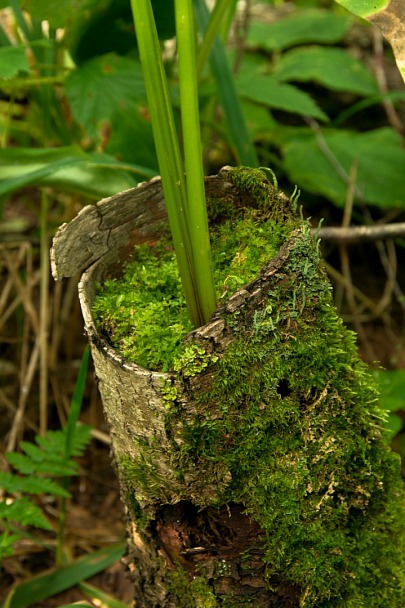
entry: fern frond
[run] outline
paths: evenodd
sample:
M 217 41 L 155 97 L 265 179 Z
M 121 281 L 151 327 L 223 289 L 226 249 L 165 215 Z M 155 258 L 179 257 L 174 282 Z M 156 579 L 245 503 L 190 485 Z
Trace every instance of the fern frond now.
M 72 452 L 72 456 L 78 457 L 82 456 L 84 452 L 88 446 L 91 440 L 91 426 L 87 425 L 77 424 L 75 428 L 74 438 Z
M 0 472 L 0 488 L 10 494 L 20 493 L 35 494 L 45 493 L 54 496 L 62 496 L 69 498 L 70 494 L 58 484 L 49 478 L 39 477 L 24 477 L 8 472 Z
M 5 557 L 13 555 L 13 547 L 14 543 L 20 539 L 20 534 L 11 534 L 6 531 L 4 532 L 0 532 L 0 561 Z
M 69 476 L 77 474 L 78 470 L 78 465 L 70 460 L 66 460 L 63 455 L 57 454 L 46 453 L 36 446 L 27 442 L 21 442 L 20 446 L 27 454 L 23 454 L 12 452 L 6 454 L 6 460 L 23 475 L 31 475 L 44 474 L 58 476 Z
M 52 431 L 48 431 L 45 437 L 36 436 L 36 443 L 47 453 L 64 453 L 66 444 L 67 428 L 66 426 L 63 430 Z M 75 429 L 73 442 L 72 453 L 73 456 L 82 456 L 90 441 L 91 437 L 91 426 L 78 424 Z
M 24 526 L 32 526 L 48 530 L 52 530 L 52 527 L 43 514 L 40 508 L 25 497 L 15 499 L 11 502 L 0 502 L 0 522 L 14 522 Z

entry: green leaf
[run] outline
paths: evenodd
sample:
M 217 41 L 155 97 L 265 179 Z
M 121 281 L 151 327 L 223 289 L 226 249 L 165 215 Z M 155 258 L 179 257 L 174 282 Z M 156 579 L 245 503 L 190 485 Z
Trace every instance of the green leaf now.
M 402 145 L 402 138 L 392 129 L 387 127 L 364 133 L 359 133 L 348 131 L 323 131 L 320 135 L 320 140 L 316 139 L 313 133 L 303 128 L 299 134 L 296 128 L 294 138 L 288 135 L 288 128 L 281 146 L 284 160 L 283 165 L 291 181 L 300 187 L 314 193 L 324 195 L 339 206 L 343 206 L 347 195 L 347 181 L 341 173 L 348 177 L 354 162 L 359 162 L 356 180 L 356 188 L 366 202 L 385 208 L 405 208 L 405 152 Z
M 111 133 L 105 147 L 105 152 L 120 159 L 126 163 L 130 163 L 147 167 L 151 175 L 158 175 L 159 172 L 152 129 L 150 122 L 139 115 L 135 108 L 134 111 L 118 113 L 111 117 Z M 145 112 L 147 116 L 146 105 L 145 107 Z
M 403 423 L 402 418 L 398 414 L 390 413 L 387 420 L 384 425 L 386 433 L 388 436 L 389 440 L 393 439 L 403 428 Z
M 83 126 L 89 135 L 98 139 L 103 136 L 103 131 L 110 128 L 112 118 L 116 115 L 130 114 L 134 120 L 142 120 L 139 111 L 140 106 L 146 102 L 146 94 L 139 62 L 122 57 L 114 53 L 110 53 L 90 60 L 72 72 L 65 81 L 65 92 L 70 104 L 72 112 L 77 122 Z
M 23 526 L 32 526 L 48 530 L 52 530 L 52 527 L 44 516 L 40 508 L 33 503 L 26 497 L 15 498 L 11 503 L 0 502 L 0 521 L 14 522 Z
M 135 185 L 137 180 L 130 174 L 138 174 L 139 178 L 152 177 L 156 172 L 147 168 L 128 164 L 124 165 L 110 156 L 105 154 L 91 153 L 87 154 L 74 146 L 50 149 L 12 148 L 0 149 L 0 196 L 29 185 L 50 186 L 60 190 L 78 193 L 98 199 L 105 196 L 109 196 Z
M 56 453 L 61 455 L 61 457 L 66 458 L 64 454 L 64 447 L 66 442 L 67 426 L 63 430 L 47 431 L 46 436 L 36 436 L 36 441 L 43 451 L 52 455 Z M 72 456 L 82 456 L 89 442 L 91 435 L 91 427 L 87 425 L 78 424 L 75 431 L 72 449 Z
M 378 87 L 374 78 L 359 60 L 351 56 L 349 52 L 340 48 L 307 47 L 294 49 L 283 54 L 275 67 L 273 73 L 280 80 L 305 82 L 312 81 L 327 87 L 333 90 L 350 92 L 362 95 L 378 94 Z
M 125 604 L 114 597 L 108 594 L 101 589 L 87 583 L 80 583 L 79 587 L 82 592 L 88 597 L 92 600 L 94 605 L 98 605 L 105 606 L 109 608 L 128 608 L 127 604 Z
M 76 463 L 64 460 L 60 455 L 45 454 L 36 446 L 27 442 L 21 442 L 21 446 L 27 454 L 22 454 L 13 452 L 7 453 L 6 457 L 9 463 L 23 475 L 33 475 L 38 473 L 58 476 L 73 475 L 77 474 L 78 470 Z
M 0 562 L 4 556 L 9 556 L 13 555 L 13 546 L 20 538 L 20 534 L 11 534 L 7 532 L 3 532 L 5 533 L 0 533 Z
M 335 15 L 332 10 L 311 10 L 297 11 L 291 15 L 268 24 L 254 22 L 250 26 L 247 43 L 269 51 L 280 50 L 301 44 L 314 43 L 335 43 L 342 40 L 350 24 L 350 17 L 343 15 Z
M 379 383 L 381 403 L 386 410 L 393 411 L 405 410 L 405 369 L 398 369 L 396 370 L 377 370 L 372 373 Z
M 378 12 L 385 8 L 389 5 L 391 0 L 337 0 L 337 2 L 353 13 L 359 16 L 364 17 Z
M 326 114 L 319 108 L 315 102 L 308 94 L 289 84 L 281 83 L 274 77 L 257 73 L 243 74 L 237 79 L 237 84 L 238 90 L 241 96 L 262 105 L 272 108 L 277 109 L 296 114 L 310 116 L 326 122 L 329 120 Z
M 23 477 L 7 472 L 0 471 L 0 487 L 9 494 L 17 493 L 40 494 L 44 493 L 49 495 L 70 497 L 69 492 L 66 492 L 62 487 L 52 480 L 48 478 L 31 476 L 29 477 Z
M 85 555 L 72 563 L 62 567 L 55 568 L 17 584 L 8 595 L 1 608 L 29 608 L 48 598 L 74 586 L 84 580 L 102 571 L 118 561 L 124 554 L 126 543 L 121 542 L 95 552 Z
M 29 65 L 24 46 L 8 46 L 0 48 L 0 78 L 5 79 L 9 79 L 15 77 L 20 72 L 29 70 Z
M 175 9 L 178 56 L 179 83 L 184 164 L 186 174 L 187 210 L 187 221 L 191 238 L 192 264 L 194 269 L 195 285 L 199 310 L 199 324 L 207 323 L 216 308 L 216 295 L 212 262 L 205 192 L 200 126 L 198 88 L 196 68 L 196 51 L 195 44 L 196 38 L 194 12 L 192 0 L 176 0 Z
M 85 14 L 85 11 L 91 3 L 89 0 L 58 0 L 58 2 L 49 2 L 46 0 L 20 0 L 21 8 L 40 21 L 47 20 L 52 27 L 69 27 L 69 25 L 78 19 L 80 13 Z M 10 0 L 3 0 L 0 4 L 1 8 L 10 4 Z M 103 0 L 99 0 L 100 4 Z
M 180 276 L 190 316 L 195 327 L 200 324 L 200 310 L 196 285 L 190 234 L 187 213 L 187 196 L 183 162 L 181 156 L 179 144 L 162 57 L 151 5 L 149 0 L 131 0 L 131 4 L 148 101 L 159 165 L 165 197 L 170 228 L 172 235 Z

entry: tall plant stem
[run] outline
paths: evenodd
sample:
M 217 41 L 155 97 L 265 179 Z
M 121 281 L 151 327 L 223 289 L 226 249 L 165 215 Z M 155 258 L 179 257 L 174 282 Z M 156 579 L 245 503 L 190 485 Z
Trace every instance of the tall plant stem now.
M 216 307 L 216 298 L 212 267 L 211 253 L 205 194 L 203 169 L 196 67 L 196 50 L 195 46 L 196 36 L 192 0 L 176 0 L 175 4 L 180 90 L 181 115 L 186 176 L 187 198 L 187 217 L 191 240 L 192 254 L 201 319 L 206 323 Z
M 134 21 L 153 131 L 155 144 L 165 197 L 169 221 L 181 279 L 191 321 L 197 327 L 207 322 L 205 296 L 203 305 L 199 300 L 198 284 L 202 281 L 197 279 L 192 241 L 196 234 L 191 235 L 189 220 L 189 213 L 183 163 L 181 158 L 161 52 L 150 0 L 130 0 Z M 200 138 L 199 132 L 194 131 L 193 136 L 196 140 Z M 201 225 L 197 219 L 197 226 Z

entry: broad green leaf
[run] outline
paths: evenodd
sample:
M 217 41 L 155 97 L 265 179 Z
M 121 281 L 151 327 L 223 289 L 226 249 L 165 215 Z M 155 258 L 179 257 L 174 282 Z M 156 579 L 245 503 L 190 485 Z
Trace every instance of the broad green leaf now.
M 0 78 L 5 79 L 9 79 L 15 77 L 20 72 L 29 71 L 29 64 L 25 48 L 22 46 L 7 46 L 0 48 Z
M 365 133 L 359 133 L 347 131 L 323 131 L 320 136 L 321 140 L 317 141 L 312 132 L 303 130 L 299 135 L 296 128 L 294 138 L 288 137 L 281 144 L 284 160 L 283 165 L 289 176 L 290 180 L 301 188 L 317 194 L 324 195 L 339 206 L 343 206 L 346 199 L 348 185 L 341 172 L 348 176 L 354 162 L 358 162 L 356 190 L 366 202 L 385 208 L 405 208 L 405 153 L 401 137 L 392 128 L 383 128 Z
M 364 66 L 362 62 L 351 56 L 349 52 L 340 48 L 317 47 L 305 47 L 291 50 L 282 55 L 273 72 L 279 80 L 296 81 L 302 82 L 313 81 L 333 90 L 350 92 L 362 95 L 378 94 L 378 86 L 373 76 Z
M 291 15 L 271 23 L 263 23 L 253 22 L 250 27 L 247 40 L 250 44 L 269 51 L 281 50 L 301 44 L 314 43 L 335 43 L 342 40 L 350 24 L 350 17 L 343 15 L 337 15 L 331 10 L 308 10 L 304 11 L 297 11 Z
M 146 96 L 140 64 L 136 61 L 110 53 L 91 60 L 72 72 L 65 81 L 65 92 L 70 104 L 75 119 L 86 129 L 87 133 L 93 137 L 101 137 L 103 131 L 111 126 L 111 119 L 116 114 L 130 113 L 136 120 L 137 108 L 146 101 Z
M 153 174 L 158 173 L 156 155 L 149 113 L 146 108 L 146 94 L 139 61 L 133 60 L 111 53 L 88 61 L 70 74 L 65 83 L 65 91 L 75 119 L 96 142 L 102 143 L 106 152 L 128 162 L 154 168 Z
M 385 37 L 391 45 L 399 70 L 405 82 L 405 47 L 404 43 L 405 35 L 405 3 L 401 0 L 336 0 L 342 5 L 350 11 L 355 14 L 366 19 L 374 25 L 380 28 Z
M 67 27 L 82 15 L 86 15 L 86 11 L 92 4 L 91 0 L 58 0 L 58 2 L 50 2 L 46 0 L 20 0 L 19 4 L 21 8 L 40 21 L 47 20 L 52 27 Z M 1 0 L 0 7 L 8 6 L 11 0 Z M 108 5 L 108 0 L 98 0 L 99 4 Z
M 28 608 L 35 605 L 44 600 L 74 586 L 84 580 L 102 571 L 118 561 L 124 553 L 126 545 L 125 542 L 120 542 L 95 552 L 85 555 L 72 563 L 62 567 L 54 568 L 22 582 L 18 584 L 11 590 L 1 608 Z
M 389 5 L 391 0 L 337 0 L 337 2 L 353 13 L 362 17 L 366 17 L 372 14 L 379 12 L 385 8 Z
M 405 369 L 398 369 L 394 370 L 378 370 L 373 372 L 374 377 L 377 379 L 379 385 L 381 402 L 384 408 L 390 411 L 394 411 L 405 410 Z
M 151 177 L 156 174 L 154 170 L 139 166 L 119 163 L 115 158 L 105 154 L 91 153 L 85 153 L 78 148 L 73 146 L 50 149 L 12 148 L 0 149 L 0 196 L 29 185 L 45 186 L 51 186 L 62 191 L 74 192 L 98 199 L 105 196 L 109 196 L 133 186 L 142 179 Z
M 105 152 L 120 159 L 126 163 L 131 163 L 148 167 L 152 175 L 158 175 L 159 173 L 155 147 L 152 129 L 150 122 L 139 115 L 137 109 L 133 111 L 117 113 L 111 118 L 111 132 L 105 147 Z M 141 110 L 147 117 L 148 115 L 146 104 Z
M 397 414 L 390 412 L 387 420 L 384 425 L 387 435 L 390 440 L 394 438 L 403 428 L 403 422 L 401 417 Z
M 319 108 L 315 102 L 308 94 L 289 84 L 281 83 L 274 77 L 265 75 L 258 73 L 242 74 L 237 80 L 237 87 L 241 96 L 262 105 L 272 108 L 277 109 L 296 114 L 310 116 L 326 122 L 328 119 L 327 115 Z

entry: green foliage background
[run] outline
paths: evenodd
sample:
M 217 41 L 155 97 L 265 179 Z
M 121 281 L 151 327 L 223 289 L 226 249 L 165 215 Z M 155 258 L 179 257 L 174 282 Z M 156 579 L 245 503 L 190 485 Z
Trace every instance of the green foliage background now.
M 2 92 L 0 133 L 2 138 L 0 184 L 2 195 L 29 184 L 50 185 L 96 198 L 112 194 L 159 173 L 133 27 L 129 1 L 66 0 L 52 5 L 38 0 L 27 1 L 20 6 L 29 11 L 33 19 L 20 12 L 16 2 L 12 3 L 19 28 L 4 28 L 0 34 L 0 88 Z M 381 92 L 375 77 L 361 57 L 355 55 L 348 42 L 353 26 L 358 31 L 365 49 L 370 48 L 370 30 L 366 24 L 358 22 L 340 7 L 332 3 L 326 8 L 297 6 L 292 10 L 279 10 L 280 17 L 270 22 L 252 18 L 244 47 L 227 51 L 228 65 L 237 67 L 234 82 L 241 101 L 250 139 L 256 148 L 259 164 L 273 167 L 283 184 L 299 184 L 305 198 L 324 197 L 335 205 L 342 206 L 346 197 L 348 178 L 353 163 L 358 161 L 357 200 L 384 208 L 403 208 L 405 204 L 405 155 L 402 138 L 386 120 L 382 103 L 390 99 L 394 105 L 405 101 L 405 91 L 399 82 L 397 91 Z M 235 119 L 220 109 L 225 93 L 219 89 L 214 67 L 207 67 L 201 73 L 200 92 L 204 154 L 206 173 L 214 172 L 223 164 L 241 164 L 234 142 Z M 173 2 L 153 2 L 162 42 L 174 34 Z M 177 66 L 172 51 L 166 50 L 166 64 L 174 107 L 178 108 Z M 47 34 L 39 24 L 44 18 L 50 23 Z M 13 154 L 16 145 L 21 154 L 18 164 Z M 0 8 L 10 3 L 2 0 Z

